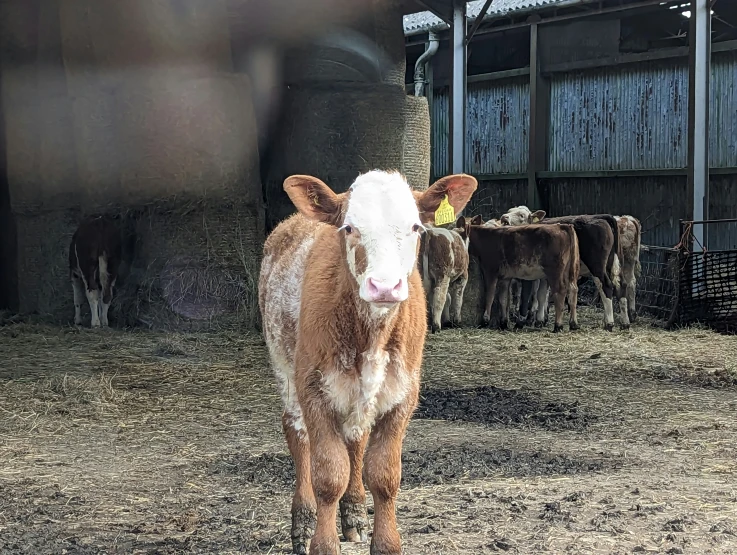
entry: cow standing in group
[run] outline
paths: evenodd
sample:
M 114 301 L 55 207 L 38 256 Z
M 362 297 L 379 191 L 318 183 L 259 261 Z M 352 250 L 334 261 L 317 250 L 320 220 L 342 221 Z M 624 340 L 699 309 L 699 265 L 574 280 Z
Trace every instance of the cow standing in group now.
M 625 311 L 631 323 L 635 322 L 637 317 L 636 308 L 636 292 L 637 280 L 640 276 L 641 270 L 640 258 L 641 242 L 641 225 L 638 219 L 628 215 L 615 216 L 619 230 L 622 257 L 621 264 L 621 287 L 623 291 L 618 295 L 620 302 L 620 311 Z M 622 299 L 627 300 L 623 310 L 622 306 Z
M 421 239 L 420 256 L 423 285 L 430 304 L 431 327 L 432 333 L 440 331 L 443 322 L 449 322 L 453 325 L 460 325 L 464 290 L 468 281 L 468 268 L 469 262 L 467 242 L 454 230 L 437 227 L 428 227 Z
M 509 283 L 509 294 L 512 300 L 511 305 L 516 307 L 520 317 L 515 325 L 517 329 L 524 327 L 524 321 L 532 320 L 528 323 L 532 324 L 536 313 L 538 304 L 537 295 L 540 280 L 529 281 L 522 281 L 515 279 L 511 279 Z M 470 220 L 466 219 L 464 221 L 473 225 L 479 225 L 488 228 L 497 228 L 503 225 L 499 219 L 492 219 L 484 222 L 480 215 L 475 215 Z M 501 304 L 501 288 L 497 286 L 496 300 L 499 307 Z M 547 325 L 547 300 L 545 306 L 545 322 Z M 459 229 L 461 220 L 459 219 L 456 225 Z M 509 313 L 505 317 L 509 319 Z M 526 302 L 521 302 L 524 298 Z M 532 299 L 531 303 L 527 300 Z
M 598 215 L 583 215 L 546 218 L 544 211 L 537 211 L 540 224 L 544 225 L 559 224 L 570 224 L 574 226 L 578 238 L 581 268 L 580 275 L 592 277 L 602 300 L 605 314 L 605 330 L 612 331 L 614 326 L 613 301 L 615 293 L 620 291 L 620 262 L 621 256 L 618 224 L 613 216 L 604 214 Z M 526 206 L 518 206 L 510 210 L 499 219 L 506 225 L 515 226 L 528 224 L 532 213 Z M 628 329 L 630 325 L 626 309 L 622 313 L 621 328 Z M 623 303 L 626 307 L 626 298 Z
M 82 325 L 81 310 L 85 297 L 88 302 L 91 314 L 91 327 L 108 327 L 108 312 L 112 299 L 122 257 L 122 244 L 121 232 L 113 218 L 108 216 L 92 216 L 84 220 L 73 235 L 69 250 L 69 261 L 70 277 L 73 289 L 75 313 L 74 318 L 75 325 Z
M 461 212 L 477 187 L 477 181 L 467 174 L 444 177 L 423 192 L 413 192 L 401 174 L 373 171 L 358 176 L 347 192 L 338 195 L 315 176 L 290 176 L 283 187 L 299 212 L 278 225 L 266 240 L 259 282 L 259 301 L 265 339 L 284 405 L 283 428 L 296 470 L 296 489 L 292 505 L 292 540 L 294 553 L 314 554 L 335 555 L 341 550 L 335 527 L 336 510 L 339 504 L 342 532 L 347 541 L 366 540 L 368 529 L 362 473 L 374 500 L 374 524 L 370 552 L 375 555 L 400 555 L 401 543 L 396 524 L 395 505 L 401 477 L 401 452 L 404 433 L 418 400 L 421 358 L 427 329 L 426 299 L 417 265 L 420 235 L 446 197 L 456 212 Z
M 539 296 L 546 298 L 550 286 L 555 307 L 555 319 L 554 332 L 561 331 L 563 324 L 563 313 L 567 297 L 570 308 L 569 326 L 572 331 L 578 328 L 576 309 L 578 288 L 579 265 L 578 240 L 573 226 L 568 224 L 515 227 L 506 226 L 495 228 L 474 225 L 462 217 L 457 222 L 469 244 L 469 254 L 478 258 L 484 278 L 485 294 L 484 324 L 490 324 L 491 310 L 498 284 L 500 288 L 501 329 L 507 329 L 509 309 L 508 304 L 510 279 L 531 280 L 540 280 Z M 535 325 L 542 325 L 544 320 L 544 303 L 540 301 Z

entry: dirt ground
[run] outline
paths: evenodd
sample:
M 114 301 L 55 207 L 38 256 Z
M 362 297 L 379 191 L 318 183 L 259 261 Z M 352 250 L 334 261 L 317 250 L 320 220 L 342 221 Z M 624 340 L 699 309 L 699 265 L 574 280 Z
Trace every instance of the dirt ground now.
M 700 329 L 665 332 L 639 322 L 631 332 L 607 333 L 600 329 L 601 312 L 583 308 L 581 332 L 557 334 L 532 329 L 521 333 L 454 329 L 427 338 L 422 401 L 406 437 L 398 518 L 406 554 L 488 553 L 737 553 L 737 339 Z M 0 328 L 0 548 L 2 554 L 183 553 L 288 553 L 293 467 L 281 435 L 279 398 L 267 367 L 265 346 L 259 336 L 234 333 L 174 334 L 114 330 L 99 332 L 12 322 Z M 343 554 L 368 554 L 367 545 L 343 544 Z

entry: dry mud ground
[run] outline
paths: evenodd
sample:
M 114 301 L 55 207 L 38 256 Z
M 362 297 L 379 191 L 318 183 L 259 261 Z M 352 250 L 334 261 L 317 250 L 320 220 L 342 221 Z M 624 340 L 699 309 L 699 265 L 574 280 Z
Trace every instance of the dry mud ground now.
M 599 328 L 600 313 L 583 309 L 583 331 L 556 335 L 540 330 L 504 334 L 485 330 L 453 330 L 429 337 L 425 357 L 423 399 L 406 437 L 398 517 L 406 553 L 737 553 L 737 339 L 699 329 L 665 332 L 640 323 L 630 332 L 606 333 Z M 280 431 L 280 407 L 260 337 L 233 333 L 177 335 L 132 331 L 99 332 L 19 323 L 0 326 L 0 553 L 289 553 L 289 503 L 294 472 Z M 369 553 L 367 545 L 343 544 L 343 554 Z

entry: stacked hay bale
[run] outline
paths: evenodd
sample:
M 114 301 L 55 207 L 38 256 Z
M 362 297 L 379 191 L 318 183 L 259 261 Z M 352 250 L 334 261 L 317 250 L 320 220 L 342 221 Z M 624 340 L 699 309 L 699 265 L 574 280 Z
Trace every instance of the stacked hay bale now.
M 68 320 L 72 304 L 66 269 L 66 249 L 77 222 L 84 214 L 104 212 L 120 215 L 123 228 L 134 230 L 138 241 L 116 304 L 119 323 L 146 323 L 154 327 L 208 326 L 234 321 L 254 323 L 256 312 L 254 279 L 264 232 L 255 123 L 247 78 L 233 72 L 225 1 L 173 0 L 120 2 L 113 0 L 44 1 L 37 34 L 51 45 L 45 51 L 37 38 L 37 57 L 18 64 L 17 75 L 54 76 L 51 89 L 40 79 L 19 79 L 2 88 L 5 111 L 18 119 L 7 126 L 8 159 L 19 166 L 9 171 L 12 204 L 18 218 L 19 272 L 41 275 L 55 291 L 69 291 L 57 296 L 63 308 L 32 300 L 34 292 L 21 293 L 21 311 L 45 312 L 58 319 Z M 51 100 L 56 120 L 31 113 Z M 59 223 L 45 238 L 34 230 L 48 225 L 47 220 Z M 18 110 L 23 104 L 21 97 L 32 98 L 28 111 Z M 50 256 L 23 255 L 23 251 L 38 253 L 46 248 Z M 48 28 L 57 29 L 56 37 L 49 37 Z
M 338 192 L 345 191 L 359 173 L 374 169 L 401 170 L 415 188 L 425 189 L 429 181 L 429 113 L 426 99 L 405 96 L 404 83 L 406 66 L 401 11 L 396 4 L 375 1 L 371 16 L 358 21 L 350 28 L 326 36 L 310 47 L 289 53 L 285 62 L 286 87 L 282 95 L 281 122 L 272 143 L 274 155 L 265 171 L 265 192 L 267 207 L 267 228 L 271 229 L 295 210 L 281 186 L 288 175 L 296 173 L 316 175 Z

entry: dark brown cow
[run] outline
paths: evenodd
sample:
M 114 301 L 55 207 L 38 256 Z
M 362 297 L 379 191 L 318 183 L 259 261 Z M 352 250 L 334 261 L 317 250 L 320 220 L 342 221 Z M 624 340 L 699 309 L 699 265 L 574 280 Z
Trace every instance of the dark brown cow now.
M 122 243 L 120 230 L 113 219 L 107 216 L 93 216 L 85 219 L 73 235 L 69 251 L 69 260 L 70 276 L 73 288 L 75 310 L 74 323 L 81 326 L 81 307 L 86 295 L 91 310 L 91 327 L 108 327 L 108 310 L 113 297 L 113 289 L 118 276 L 118 271 L 122 256 Z
M 563 313 L 567 296 L 570 308 L 569 326 L 572 331 L 578 328 L 576 313 L 579 269 L 578 241 L 573 226 L 568 224 L 552 225 L 532 225 L 520 227 L 506 227 L 492 228 L 472 224 L 461 217 L 458 222 L 469 243 L 469 254 L 478 257 L 484 278 L 486 292 L 484 322 L 489 323 L 493 300 L 500 280 L 501 330 L 508 327 L 508 304 L 509 280 L 513 278 L 524 280 L 541 280 L 538 292 L 539 297 L 546 299 L 549 285 L 556 309 L 554 332 L 561 331 L 563 324 Z M 544 318 L 544 302 L 540 301 L 535 325 L 542 326 Z
M 456 231 L 438 227 L 428 227 L 423 234 L 420 247 L 421 273 L 425 290 L 430 304 L 431 326 L 432 333 L 439 331 L 444 321 L 453 324 L 460 324 L 463 298 L 463 294 L 468 280 L 468 258 L 467 243 Z
M 614 326 L 613 307 L 614 294 L 620 290 L 620 265 L 621 255 L 617 222 L 613 216 L 604 214 L 567 216 L 552 218 L 545 218 L 545 212 L 539 211 L 533 213 L 525 206 L 519 206 L 511 209 L 500 219 L 504 225 L 524 225 L 531 222 L 535 216 L 542 225 L 557 224 L 570 224 L 574 226 L 578 238 L 581 261 L 580 276 L 591 276 L 599 292 L 605 310 L 605 330 L 612 331 Z M 630 327 L 625 311 L 621 326 L 626 329 Z

